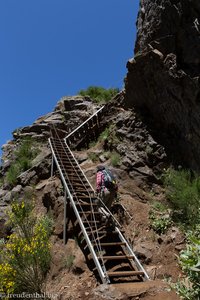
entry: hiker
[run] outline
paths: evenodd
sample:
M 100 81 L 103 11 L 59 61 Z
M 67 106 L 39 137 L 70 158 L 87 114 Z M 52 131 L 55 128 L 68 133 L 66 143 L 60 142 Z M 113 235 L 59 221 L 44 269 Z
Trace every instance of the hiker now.
M 103 202 L 110 211 L 112 204 L 117 197 L 117 192 L 118 188 L 117 184 L 116 179 L 110 170 L 100 165 L 101 166 L 97 166 L 96 181 L 96 189 L 97 193 Z M 101 209 L 106 216 L 109 216 L 109 214 L 107 211 L 106 213 L 104 209 Z

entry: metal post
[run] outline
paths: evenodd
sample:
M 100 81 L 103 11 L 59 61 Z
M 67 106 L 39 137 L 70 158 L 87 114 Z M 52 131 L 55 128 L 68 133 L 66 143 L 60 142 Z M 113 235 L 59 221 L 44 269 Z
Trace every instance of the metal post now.
M 63 232 L 63 241 L 65 245 L 66 243 L 67 238 L 66 235 L 66 220 L 67 206 L 67 192 L 65 188 L 64 203 L 64 217 Z
M 53 177 L 54 167 L 54 158 L 52 153 L 52 157 L 51 170 L 51 177 Z

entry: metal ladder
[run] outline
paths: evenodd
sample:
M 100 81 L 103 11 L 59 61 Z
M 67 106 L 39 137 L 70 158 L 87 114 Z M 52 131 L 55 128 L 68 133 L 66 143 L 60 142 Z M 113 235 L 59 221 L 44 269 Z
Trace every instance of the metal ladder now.
M 84 253 L 94 264 L 93 268 L 99 276 L 103 283 L 110 283 L 127 281 L 138 282 L 149 280 L 149 277 L 134 253 L 121 231 L 120 226 L 116 225 L 112 227 L 108 227 L 102 219 L 102 214 L 99 210 L 99 200 L 95 194 L 95 192 L 78 163 L 69 147 L 68 142 L 72 145 L 77 143 L 79 137 L 83 138 L 83 134 L 88 134 L 87 128 L 92 126 L 97 129 L 99 125 L 99 115 L 103 112 L 103 107 L 64 139 L 60 139 L 58 135 L 49 139 L 49 142 L 52 153 L 52 167 L 54 161 L 58 169 L 65 190 L 64 215 L 65 219 L 67 203 L 68 200 L 73 211 L 80 230 L 78 237 L 82 244 Z M 64 219 L 64 241 L 66 238 L 66 220 Z M 114 216 L 109 212 L 115 222 Z M 106 207 L 103 208 L 108 211 Z

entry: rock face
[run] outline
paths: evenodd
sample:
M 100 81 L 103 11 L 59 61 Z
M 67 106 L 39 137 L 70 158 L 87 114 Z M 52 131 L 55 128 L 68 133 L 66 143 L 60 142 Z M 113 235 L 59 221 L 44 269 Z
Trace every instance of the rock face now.
M 38 118 L 32 125 L 18 129 L 13 132 L 13 137 L 16 139 L 29 136 L 37 140 L 42 141 L 46 138 L 50 136 L 51 132 L 49 131 L 55 127 L 59 132 L 65 136 L 77 126 L 87 119 L 92 113 L 96 111 L 97 106 L 93 103 L 89 97 L 75 96 L 65 96 L 58 102 L 53 112 L 47 114 Z M 10 149 L 10 145 L 9 147 L 5 145 L 4 147 L 8 152 Z
M 57 190 L 57 186 L 52 185 L 50 190 L 48 190 L 49 184 L 45 182 L 43 188 L 32 189 L 32 186 L 38 186 L 50 178 L 51 162 L 51 152 L 48 146 L 48 138 L 51 134 L 51 129 L 56 128 L 61 135 L 65 136 L 84 121 L 97 110 L 97 106 L 89 97 L 75 96 L 67 96 L 62 98 L 57 104 L 53 112 L 51 112 L 37 119 L 32 125 L 20 128 L 13 132 L 13 140 L 2 146 L 3 154 L 1 159 L 0 172 L 0 239 L 6 236 L 6 234 L 10 232 L 10 230 L 6 224 L 7 216 L 6 212 L 15 198 L 23 199 L 30 195 L 42 200 L 38 205 L 48 211 L 57 205 L 56 198 L 59 202 L 61 196 Z M 38 152 L 37 156 L 31 161 L 31 167 L 17 176 L 16 185 L 14 188 L 7 180 L 7 173 L 9 169 L 15 162 L 16 150 L 19 150 L 20 142 L 27 137 L 33 141 L 33 145 L 31 147 L 36 148 Z M 62 235 L 62 230 L 58 231 L 59 225 L 56 224 L 55 226 L 58 233 Z M 59 190 L 62 187 L 60 182 Z M 59 224 L 61 223 L 59 218 L 58 223 Z
M 128 73 L 125 82 L 125 88 L 126 92 L 124 104 L 126 108 L 135 108 L 139 113 L 152 131 L 152 135 L 164 146 L 168 154 L 174 162 L 191 168 L 200 172 L 200 137 L 199 133 L 200 127 L 200 83 L 199 79 L 200 71 L 200 4 L 199 0 L 141 0 L 137 23 L 137 39 L 135 47 L 135 57 L 127 62 Z
M 76 97 L 64 97 L 56 106 L 53 112 L 39 118 L 31 125 L 15 131 L 13 135 L 14 139 L 3 146 L 3 159 L 0 169 L 0 243 L 4 241 L 13 231 L 7 224 L 7 211 L 14 200 L 23 200 L 34 199 L 36 216 L 48 214 L 53 220 L 53 229 L 51 237 L 52 253 L 52 262 L 47 278 L 47 289 L 49 294 L 58 295 L 58 299 L 85 299 L 85 296 L 88 300 L 117 299 L 125 300 L 134 298 L 142 299 L 145 293 L 145 299 L 150 300 L 147 294 L 153 290 L 147 286 L 138 291 L 138 287 L 129 292 L 129 284 L 125 292 L 104 286 L 98 288 L 96 278 L 88 267 L 84 256 L 77 244 L 77 237 L 71 217 L 71 210 L 67 206 L 67 244 L 63 245 L 64 192 L 61 180 L 55 168 L 53 177 L 51 174 L 51 152 L 47 140 L 51 133 L 51 128 L 56 127 L 63 136 L 73 130 L 95 112 L 99 108 L 87 97 L 74 96 Z M 182 238 L 176 229 L 165 235 L 157 237 L 152 231 L 149 224 L 149 203 L 153 198 L 160 201 L 163 197 L 158 177 L 160 170 L 168 164 L 165 150 L 161 144 L 157 143 L 146 126 L 134 111 L 124 109 L 120 106 L 124 101 L 124 93 L 120 92 L 106 107 L 102 121 L 104 128 L 109 129 L 109 133 L 106 138 L 94 139 L 89 148 L 72 150 L 74 154 L 90 183 L 95 187 L 96 164 L 102 163 L 110 167 L 118 178 L 120 200 L 125 206 L 125 211 L 120 210 L 120 205 L 113 206 L 113 212 L 125 231 L 125 235 L 141 260 L 146 267 L 152 279 L 166 277 L 177 278 L 179 271 L 177 267 L 177 262 L 174 258 L 174 253 L 183 248 Z M 15 182 L 10 181 L 8 175 L 10 168 L 17 160 L 17 155 L 22 144 L 23 138 L 28 136 L 31 140 L 30 148 L 37 154 L 32 159 L 31 163 L 26 170 L 17 175 Z M 160 283 L 156 283 L 155 294 L 159 294 L 157 299 L 176 299 L 175 293 L 163 296 L 164 288 Z M 114 165 L 112 158 L 115 154 L 119 155 Z M 167 253 L 163 259 L 163 253 Z

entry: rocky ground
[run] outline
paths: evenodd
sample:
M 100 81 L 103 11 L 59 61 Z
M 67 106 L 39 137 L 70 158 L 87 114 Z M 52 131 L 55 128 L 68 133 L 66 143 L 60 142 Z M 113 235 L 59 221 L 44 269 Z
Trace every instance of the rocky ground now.
M 1 223 L 0 238 L 4 237 L 8 234 L 10 229 L 6 227 L 5 222 L 6 218 L 5 211 L 9 206 L 14 197 L 22 198 L 26 197 L 27 193 L 34 195 L 36 202 L 36 211 L 38 215 L 48 213 L 52 215 L 54 220 L 54 229 L 51 237 L 52 247 L 52 262 L 47 281 L 47 292 L 53 295 L 58 295 L 58 299 L 86 299 L 90 300 L 111 299 L 143 299 L 147 300 L 156 299 L 178 299 L 174 292 L 170 291 L 167 282 L 167 278 L 175 282 L 180 274 L 177 258 L 178 253 L 184 246 L 184 236 L 176 226 L 172 224 L 165 234 L 158 234 L 151 227 L 151 222 L 149 218 L 149 213 L 154 202 L 166 202 L 164 193 L 159 176 L 162 169 L 167 166 L 168 160 L 164 148 L 155 141 L 139 118 L 134 112 L 124 109 L 120 103 L 119 98 L 109 105 L 108 113 L 104 121 L 108 126 L 113 125 L 110 130 L 109 139 L 97 141 L 91 144 L 89 148 L 73 152 L 92 185 L 95 186 L 95 175 L 96 165 L 100 162 L 111 167 L 118 176 L 120 201 L 128 212 L 123 215 L 116 209 L 115 215 L 125 231 L 125 235 L 151 278 L 150 282 L 143 284 L 134 284 L 102 285 L 98 282 L 86 264 L 84 256 L 79 248 L 70 222 L 68 226 L 67 244 L 63 246 L 63 191 L 60 179 L 56 174 L 52 177 L 50 176 L 51 164 L 51 155 L 47 140 L 50 135 L 50 129 L 56 125 L 64 135 L 82 122 L 98 108 L 89 99 L 78 97 L 65 97 L 57 105 L 54 112 L 40 118 L 32 125 L 21 129 L 14 132 L 14 139 L 3 146 L 3 160 L 1 168 L 0 209 Z M 17 185 L 11 188 L 5 179 L 6 173 L 14 158 L 14 150 L 23 136 L 29 136 L 39 144 L 40 152 L 34 160 L 31 168 L 18 176 Z M 116 165 L 112 165 L 110 153 L 115 152 L 120 155 L 120 159 Z
M 153 282 L 141 285 L 132 284 L 117 285 L 113 285 L 109 288 L 106 286 L 99 286 L 93 275 L 88 269 L 85 263 L 84 257 L 77 245 L 74 239 L 69 238 L 67 245 L 64 248 L 61 240 L 54 240 L 56 247 L 54 261 L 53 274 L 50 274 L 49 282 L 48 286 L 52 292 L 56 292 L 61 295 L 61 299 L 150 299 L 178 299 L 174 292 L 169 292 L 169 287 L 166 282 L 170 278 L 175 282 L 180 274 L 180 270 L 178 266 L 177 255 L 184 246 L 184 237 L 177 227 L 173 226 L 164 234 L 158 235 L 151 229 L 149 217 L 149 212 L 153 201 L 165 201 L 162 188 L 158 184 L 153 185 L 154 194 L 149 188 L 145 182 L 144 186 L 144 190 L 141 186 L 141 180 L 130 178 L 125 171 L 119 168 L 113 168 L 119 179 L 119 193 L 121 198 L 121 202 L 127 210 L 130 215 L 122 216 L 119 212 L 115 214 L 125 231 L 125 235 L 128 239 L 138 257 L 145 267 L 150 277 Z M 89 180 L 94 186 L 96 163 L 88 159 L 85 151 L 76 153 L 77 158 L 81 160 L 85 157 L 85 161 L 80 164 Z M 75 256 L 73 264 L 69 270 L 66 270 L 63 259 L 64 253 Z M 56 267 L 62 269 L 55 274 Z M 98 147 L 92 151 L 101 151 Z M 109 160 L 104 163 L 109 164 Z

